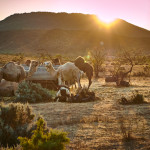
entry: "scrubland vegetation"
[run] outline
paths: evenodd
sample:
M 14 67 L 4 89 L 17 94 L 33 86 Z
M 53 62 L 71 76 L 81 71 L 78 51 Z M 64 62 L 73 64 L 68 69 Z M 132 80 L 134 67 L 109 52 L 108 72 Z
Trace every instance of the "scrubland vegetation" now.
M 11 103 L 6 105 L 6 104 L 1 103 L 0 106 L 0 146 L 3 147 L 13 147 L 17 149 L 28 150 L 41 150 L 54 149 L 61 150 L 65 148 L 65 145 L 69 143 L 69 139 L 66 132 L 51 129 L 50 132 L 43 118 L 39 117 L 35 123 L 35 115 L 32 111 L 30 106 L 26 104 L 21 104 L 17 103 L 15 104 Z M 20 143 L 20 147 L 16 145 Z
M 35 124 L 33 124 L 33 121 L 35 116 L 32 111 L 30 106 L 29 105 L 25 105 L 17 103 L 15 104 L 11 103 L 6 105 L 7 104 L 1 103 L 0 106 L 0 145 L 5 147 L 8 146 L 16 146 L 19 142 L 17 138 L 20 136 L 27 137 L 31 136 L 32 130 L 34 129 L 32 129 Z
M 18 102 L 25 103 L 29 102 L 30 103 L 47 102 L 49 102 L 53 101 L 53 100 L 55 96 L 56 92 L 52 91 L 47 90 L 49 89 L 43 88 L 42 87 L 40 84 L 33 83 L 28 81 L 23 81 L 23 82 L 19 84 L 18 90 L 16 92 L 17 98 L 16 96 L 16 101 Z
M 114 25 L 108 27 L 94 15 L 87 15 L 79 13 L 70 13 L 31 12 L 33 13 L 14 14 L 1 21 L 0 20 L 0 79 L 10 75 L 3 73 L 1 67 L 10 61 L 17 62 L 14 66 L 18 67 L 16 64 L 23 64 L 28 60 L 36 60 L 40 64 L 46 61 L 51 61 L 55 58 L 59 58 L 61 65 L 68 61 L 73 62 L 79 54 L 84 57 L 85 63 L 89 63 L 94 68 L 94 76 L 90 90 L 83 88 L 78 90 L 70 88 L 71 94 L 78 95 L 80 101 L 74 102 L 55 102 L 56 92 L 52 90 L 43 88 L 40 84 L 30 82 L 26 80 L 19 83 L 19 87 L 15 84 L 18 89 L 14 91 L 13 86 L 10 82 L 6 89 L 2 89 L 0 97 L 0 150 L 61 150 L 65 149 L 70 150 L 110 150 L 114 149 L 123 150 L 150 150 L 150 55 L 150 31 L 144 29 L 120 19 L 115 20 Z M 88 84 L 86 76 L 84 73 L 81 83 L 82 87 L 87 87 Z M 23 70 L 15 69 L 19 72 L 15 77 L 18 79 L 21 75 L 20 70 L 24 73 L 24 78 L 29 74 Z M 88 97 L 91 92 L 93 99 L 85 102 L 80 100 Z M 0 85 L 3 86 L 7 85 L 7 81 Z M 8 93 L 7 98 L 1 95 Z M 14 80 L 19 82 L 21 80 Z
M 104 57 L 106 55 L 98 51 L 102 50 L 97 48 L 95 53 L 89 53 L 84 58 L 94 66 L 94 71 L 95 75 L 90 90 L 93 91 L 98 99 L 94 101 L 83 103 L 68 103 L 54 102 L 56 91 L 45 89 L 39 84 L 32 83 L 25 81 L 21 82 L 14 97 L 0 97 L 0 100 L 4 102 L 0 104 L 0 145 L 2 150 L 6 148 L 8 149 L 39 150 L 56 149 L 60 150 L 65 149 L 83 149 L 87 150 L 98 149 L 107 149 L 105 150 L 114 149 L 150 149 L 150 114 L 149 110 L 150 96 L 150 56 L 138 56 L 136 58 L 129 54 L 116 57 Z M 68 61 L 73 61 L 74 57 L 66 57 L 59 55 L 54 56 L 46 54 L 39 54 L 38 56 L 28 57 L 22 54 L 16 55 L 0 55 L 1 66 L 10 61 L 23 62 L 28 59 L 35 59 L 41 61 L 46 61 L 52 58 L 59 57 L 62 63 Z M 105 76 L 110 76 L 118 79 L 113 82 L 105 82 Z M 131 84 L 128 86 L 123 86 L 116 84 L 121 81 L 125 81 Z M 83 78 L 80 84 L 87 86 L 87 79 Z M 76 92 L 76 89 L 71 89 L 72 94 Z M 39 113 L 43 117 L 38 117 Z M 98 59 L 103 57 L 104 59 Z

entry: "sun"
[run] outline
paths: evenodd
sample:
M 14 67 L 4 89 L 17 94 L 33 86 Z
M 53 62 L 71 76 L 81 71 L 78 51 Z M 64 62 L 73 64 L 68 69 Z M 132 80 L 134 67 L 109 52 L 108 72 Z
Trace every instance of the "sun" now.
M 103 22 L 103 23 L 106 27 L 110 27 L 114 22 L 116 19 L 116 18 L 110 15 L 111 16 L 103 16 L 97 15 L 98 19 L 102 22 Z
M 116 17 L 112 16 L 111 17 L 111 13 L 108 17 L 108 15 L 97 15 L 98 18 L 102 21 L 108 24 L 114 21 L 115 19 L 116 21 Z
M 116 25 L 117 21 L 117 18 L 113 17 L 104 17 L 103 15 L 103 19 L 101 16 L 101 19 L 98 15 L 94 15 L 96 16 L 93 16 L 94 21 L 96 21 L 97 25 L 98 23 L 100 27 L 105 27 L 105 29 L 108 29 L 108 32 L 109 30 L 112 26 Z
M 115 19 L 114 17 L 114 19 L 106 18 L 105 19 L 101 19 L 104 23 L 108 24 L 112 23 Z

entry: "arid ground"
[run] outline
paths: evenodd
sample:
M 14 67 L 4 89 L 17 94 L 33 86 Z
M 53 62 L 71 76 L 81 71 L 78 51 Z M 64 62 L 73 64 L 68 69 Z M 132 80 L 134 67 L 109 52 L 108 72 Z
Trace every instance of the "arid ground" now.
M 94 81 L 90 89 L 96 93 L 96 96 L 100 98 L 99 100 L 93 102 L 79 103 L 65 103 L 57 102 L 47 103 L 31 104 L 36 115 L 41 114 L 47 122 L 48 127 L 62 129 L 67 132 L 71 140 L 70 144 L 68 145 L 67 149 L 71 149 L 75 150 L 80 149 L 87 150 L 98 149 L 107 149 L 105 150 L 114 149 L 126 149 L 130 150 L 137 149 L 144 149 L 142 150 L 150 149 L 150 107 L 149 103 L 145 104 L 133 105 L 122 105 L 118 102 L 123 95 L 127 98 L 131 97 L 135 91 L 138 91 L 139 93 L 144 95 L 145 101 L 150 102 L 150 78 L 135 78 L 131 77 L 131 87 L 116 87 L 115 83 L 105 83 L 104 78 L 99 79 Z M 82 85 L 87 84 L 87 80 L 83 80 Z

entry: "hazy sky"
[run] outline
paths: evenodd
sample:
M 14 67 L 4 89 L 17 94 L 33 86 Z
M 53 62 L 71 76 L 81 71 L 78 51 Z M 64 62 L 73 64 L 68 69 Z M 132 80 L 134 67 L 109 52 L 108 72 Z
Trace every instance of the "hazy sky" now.
M 106 22 L 109 22 L 117 18 L 123 19 L 129 22 L 139 26 L 147 29 L 150 30 L 150 0 L 0 0 L 0 20 L 2 20 L 8 16 L 13 14 L 15 13 L 34 12 L 38 11 L 57 12 L 79 13 L 90 14 L 95 14 L 102 20 Z

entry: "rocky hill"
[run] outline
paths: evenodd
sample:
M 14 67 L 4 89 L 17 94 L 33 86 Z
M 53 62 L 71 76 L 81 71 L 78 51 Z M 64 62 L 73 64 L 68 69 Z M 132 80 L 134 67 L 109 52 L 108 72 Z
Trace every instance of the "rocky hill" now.
M 118 50 L 119 45 L 123 45 L 125 48 L 132 47 L 144 50 L 146 53 L 150 53 L 150 31 L 136 26 L 125 21 L 120 19 L 115 20 L 110 27 L 105 26 L 103 22 L 98 21 L 98 18 L 94 15 L 88 15 L 76 13 L 71 14 L 63 13 L 38 12 L 37 12 L 32 13 L 15 14 L 8 17 L 0 22 L 0 53 L 20 53 L 35 54 L 45 52 L 53 54 L 61 53 L 59 54 L 78 55 L 85 55 L 89 49 L 91 49 L 96 46 L 103 42 L 106 49 L 109 53 L 113 54 Z

